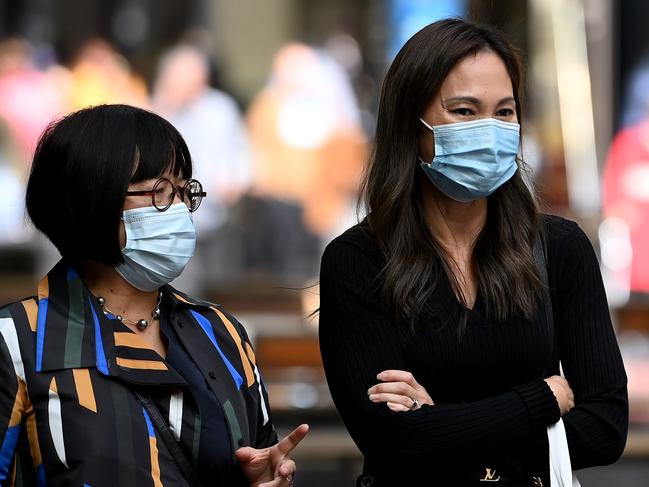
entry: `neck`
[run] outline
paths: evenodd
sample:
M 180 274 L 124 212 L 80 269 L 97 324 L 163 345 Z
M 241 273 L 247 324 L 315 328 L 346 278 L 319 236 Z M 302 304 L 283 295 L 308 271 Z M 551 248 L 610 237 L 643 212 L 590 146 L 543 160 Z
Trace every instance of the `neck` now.
M 471 249 L 477 237 L 484 227 L 487 216 L 487 199 L 485 198 L 466 203 L 455 201 L 437 190 L 425 177 L 420 179 L 422 199 L 422 204 L 429 230 L 435 239 L 446 248 L 450 250 Z
M 86 261 L 81 272 L 83 280 L 92 294 L 97 297 L 103 297 L 106 301 L 106 306 L 112 311 L 134 320 L 142 318 L 148 319 L 151 310 L 155 307 L 160 290 L 148 291 L 142 291 L 134 287 L 126 281 L 110 266 L 94 261 Z M 148 313 L 141 314 L 148 309 Z

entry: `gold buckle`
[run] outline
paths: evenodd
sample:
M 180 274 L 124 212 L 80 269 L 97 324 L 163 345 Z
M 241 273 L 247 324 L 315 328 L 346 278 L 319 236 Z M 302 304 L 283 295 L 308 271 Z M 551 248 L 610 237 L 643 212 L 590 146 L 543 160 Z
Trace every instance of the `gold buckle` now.
M 481 482 L 499 482 L 501 478 L 500 476 L 497 476 L 496 469 L 486 468 L 485 466 L 485 475 L 483 478 L 479 479 Z

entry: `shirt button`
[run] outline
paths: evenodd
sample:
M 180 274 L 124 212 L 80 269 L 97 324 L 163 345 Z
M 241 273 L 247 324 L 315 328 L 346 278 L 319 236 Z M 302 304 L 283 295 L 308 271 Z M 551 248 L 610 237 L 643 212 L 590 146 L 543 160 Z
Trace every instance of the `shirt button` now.
M 181 328 L 183 328 L 184 324 L 183 323 L 179 318 L 176 322 L 177 326 Z
M 216 379 L 217 377 L 217 375 L 215 371 L 212 370 L 208 372 L 209 377 L 213 379 Z

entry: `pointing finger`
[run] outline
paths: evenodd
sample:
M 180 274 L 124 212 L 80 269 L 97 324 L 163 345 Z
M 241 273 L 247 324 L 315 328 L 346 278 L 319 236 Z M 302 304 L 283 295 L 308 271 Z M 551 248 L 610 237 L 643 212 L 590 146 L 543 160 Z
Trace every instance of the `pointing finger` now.
M 291 452 L 306 436 L 309 430 L 309 426 L 307 424 L 303 424 L 299 426 L 277 444 L 277 448 L 285 455 Z

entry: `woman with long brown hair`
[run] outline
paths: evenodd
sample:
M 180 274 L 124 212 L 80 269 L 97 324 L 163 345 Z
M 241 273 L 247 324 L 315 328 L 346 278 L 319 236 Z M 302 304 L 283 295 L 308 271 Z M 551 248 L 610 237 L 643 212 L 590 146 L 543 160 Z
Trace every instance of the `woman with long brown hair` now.
M 628 413 L 626 377 L 610 319 L 596 257 L 588 238 L 574 222 L 540 213 L 534 197 L 524 179 L 525 164 L 519 159 L 522 75 L 518 55 L 506 39 L 493 28 L 450 18 L 425 27 L 408 41 L 393 61 L 383 84 L 373 156 L 362 187 L 368 217 L 329 244 L 321 261 L 320 349 L 333 399 L 354 441 L 365 456 L 364 472 L 358 483 L 365 486 L 428 485 L 484 485 L 485 480 L 512 486 L 550 486 L 547 428 L 563 419 L 573 469 L 612 463 L 621 455 L 626 440 Z

